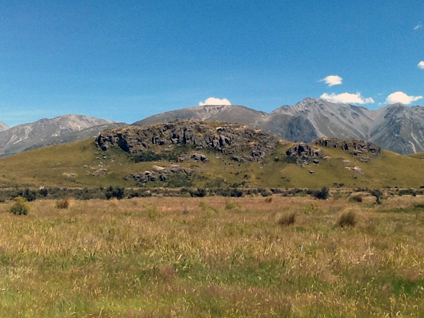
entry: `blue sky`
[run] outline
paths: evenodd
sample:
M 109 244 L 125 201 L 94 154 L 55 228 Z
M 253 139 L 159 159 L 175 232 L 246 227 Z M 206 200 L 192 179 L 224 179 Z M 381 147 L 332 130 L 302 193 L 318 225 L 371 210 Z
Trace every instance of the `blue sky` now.
M 392 1 L 371 0 L 309 1 L 194 0 L 92 1 L 88 0 L 58 1 L 0 1 L 0 120 L 12 126 L 18 124 L 71 113 L 77 113 L 130 123 L 156 113 L 197 105 L 211 97 L 269 112 L 285 104 L 292 105 L 307 97 L 323 98 L 354 103 L 373 109 L 385 106 L 388 102 L 403 101 L 412 105 L 424 103 L 424 57 L 424 0 Z

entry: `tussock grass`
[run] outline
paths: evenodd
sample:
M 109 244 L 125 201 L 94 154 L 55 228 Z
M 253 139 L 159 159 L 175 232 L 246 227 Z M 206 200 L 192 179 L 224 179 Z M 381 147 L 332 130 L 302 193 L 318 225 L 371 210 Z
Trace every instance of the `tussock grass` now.
M 264 201 L 267 203 L 271 203 L 272 201 L 272 196 L 267 196 L 269 197 L 266 197 Z
M 352 202 L 356 202 L 360 203 L 364 201 L 363 200 L 364 195 L 362 194 L 357 194 L 353 195 L 348 199 Z
M 296 218 L 296 213 L 294 212 L 288 212 L 280 214 L 279 214 L 277 219 L 277 223 L 282 226 L 287 226 L 295 224 Z
M 311 198 L 285 198 L 274 195 L 271 204 L 265 204 L 262 197 L 232 198 L 241 208 L 225 210 L 227 198 L 217 197 L 195 198 L 138 198 L 108 201 L 104 200 L 74 201 L 68 209 L 56 209 L 56 201 L 36 201 L 28 203 L 32 212 L 22 219 L 8 212 L 13 202 L 0 204 L 0 316 L 18 317 L 357 317 L 424 316 L 422 301 L 424 297 L 424 216 L 416 212 L 424 203 L 424 197 L 385 198 L 380 205 L 368 205 L 340 200 L 318 200 Z M 340 211 L 353 211 L 361 217 L 354 228 L 346 232 L 333 225 L 339 221 Z M 275 218 L 280 211 L 289 214 L 295 212 L 297 216 L 294 224 L 283 231 Z M 395 208 L 411 211 L 404 213 L 389 212 Z M 211 208 L 224 212 L 207 215 Z
M 337 223 L 337 225 L 343 228 L 348 227 L 354 227 L 357 223 L 357 217 L 355 212 L 353 211 L 349 211 L 341 214 Z
M 64 198 L 66 199 L 57 200 L 56 203 L 56 208 L 61 209 L 68 209 L 71 203 L 71 199 L 69 198 Z

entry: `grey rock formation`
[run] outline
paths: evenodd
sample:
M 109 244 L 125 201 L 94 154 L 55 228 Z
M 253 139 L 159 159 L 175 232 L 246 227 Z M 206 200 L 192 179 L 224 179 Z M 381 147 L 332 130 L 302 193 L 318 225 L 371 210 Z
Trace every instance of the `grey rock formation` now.
M 261 161 L 273 152 L 278 141 L 276 137 L 259 130 L 237 124 L 219 123 L 211 123 L 200 121 L 188 120 L 190 121 L 179 121 L 143 127 L 132 126 L 107 130 L 101 133 L 96 140 L 96 145 L 101 149 L 105 151 L 112 146 L 116 146 L 128 153 L 133 155 L 137 155 L 145 161 L 154 161 L 162 158 L 168 159 L 178 151 L 178 147 L 187 146 L 197 150 L 206 149 L 217 151 L 246 161 Z M 202 161 L 207 161 L 207 159 L 203 154 L 195 153 L 193 159 L 197 158 Z
M 372 159 L 380 156 L 382 149 L 377 145 L 373 143 L 364 140 L 358 139 L 350 139 L 342 140 L 335 138 L 319 138 L 313 144 L 330 148 L 338 148 L 346 152 L 355 156 L 360 157 L 359 161 L 367 162 Z
M 319 161 L 317 158 L 322 158 L 323 153 L 322 150 L 311 146 L 311 145 L 303 143 L 296 143 L 286 151 L 286 154 L 291 161 L 303 167 L 305 167 L 312 162 L 318 165 Z

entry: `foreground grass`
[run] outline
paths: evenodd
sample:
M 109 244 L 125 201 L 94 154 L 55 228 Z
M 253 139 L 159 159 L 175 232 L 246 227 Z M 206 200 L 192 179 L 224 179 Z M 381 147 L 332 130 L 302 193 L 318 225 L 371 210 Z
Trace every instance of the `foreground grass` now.
M 30 215 L 18 217 L 9 213 L 10 203 L 0 205 L 0 316 L 5 317 L 308 317 L 359 317 L 424 316 L 424 244 L 422 240 L 424 232 L 423 197 L 404 197 L 385 200 L 382 206 L 349 203 L 342 200 L 319 201 L 307 198 L 285 198 L 273 196 L 272 200 L 260 197 L 233 199 L 215 197 L 203 198 L 154 198 L 117 201 L 74 201 L 68 209 L 57 209 L 54 201 L 32 201 Z M 356 226 L 337 227 L 341 215 L 350 212 L 356 216 Z M 294 223 L 280 221 L 294 214 Z

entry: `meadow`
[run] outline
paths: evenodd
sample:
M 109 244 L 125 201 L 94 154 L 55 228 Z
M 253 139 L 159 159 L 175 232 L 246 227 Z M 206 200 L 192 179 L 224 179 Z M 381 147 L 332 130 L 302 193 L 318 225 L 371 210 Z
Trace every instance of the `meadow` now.
M 237 198 L 212 197 L 198 198 L 143 198 L 81 201 L 71 200 L 69 206 L 53 200 L 39 200 L 29 203 L 29 214 L 23 217 L 9 213 L 13 202 L 0 203 L 0 317 L 7 317 L 424 317 L 424 196 L 398 196 L 383 199 L 381 206 L 370 201 L 352 202 L 345 198 L 322 200 L 306 197 L 283 197 L 275 195 L 264 198 L 260 196 Z

